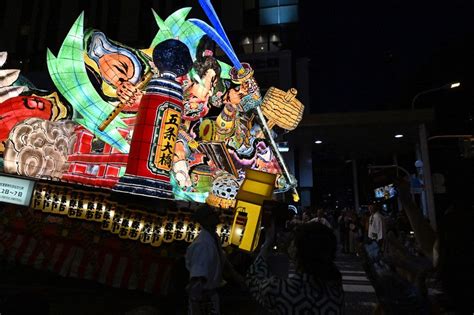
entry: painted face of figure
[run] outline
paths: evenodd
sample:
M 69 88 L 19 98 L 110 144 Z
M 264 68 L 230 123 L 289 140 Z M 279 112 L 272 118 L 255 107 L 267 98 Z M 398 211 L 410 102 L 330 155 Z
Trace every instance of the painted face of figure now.
M 208 98 L 212 95 L 213 90 L 211 89 L 216 85 L 217 79 L 216 72 L 212 69 L 208 69 L 205 75 L 201 79 L 203 84 L 196 83 L 194 82 L 185 90 L 184 95 L 185 98 L 183 119 L 193 121 L 205 116 L 209 110 Z
M 147 58 L 138 51 L 134 50 L 111 41 L 106 37 L 104 33 L 98 31 L 94 31 L 87 40 L 89 43 L 87 47 L 87 57 L 96 64 L 99 69 L 100 74 L 103 80 L 109 85 L 116 88 L 120 85 L 121 81 L 128 81 L 133 84 L 137 84 L 142 74 L 143 70 L 142 62 L 146 62 Z
M 238 106 L 243 98 L 247 95 L 248 95 L 248 90 L 247 85 L 244 84 L 237 86 L 228 90 L 227 94 L 224 99 L 226 102 L 231 104 L 235 106 Z
M 212 93 L 212 89 L 215 85 L 216 81 L 216 74 L 214 70 L 213 69 L 209 69 L 201 80 L 202 80 L 203 84 L 195 83 L 190 87 L 190 97 L 194 97 L 202 101 L 207 101 L 207 99 Z M 194 109 L 198 107 L 190 107 Z
M 106 54 L 99 58 L 99 66 L 101 74 L 105 80 L 111 83 L 112 85 L 117 86 L 123 81 L 127 81 L 131 79 L 134 75 L 135 71 L 133 63 L 131 59 L 127 56 L 120 54 L 114 53 Z
M 234 89 L 230 89 L 228 95 L 228 99 L 229 103 L 233 104 L 235 105 L 239 103 L 243 96 L 237 91 L 239 90 Z

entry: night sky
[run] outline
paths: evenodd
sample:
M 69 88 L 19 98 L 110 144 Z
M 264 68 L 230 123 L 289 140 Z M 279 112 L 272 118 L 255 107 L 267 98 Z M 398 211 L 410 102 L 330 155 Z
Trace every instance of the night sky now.
M 310 71 L 312 76 L 311 87 L 312 111 L 317 112 L 330 112 L 409 108 L 412 99 L 418 92 L 443 85 L 450 82 L 461 81 L 461 87 L 455 91 L 442 91 L 419 98 L 416 107 L 425 107 L 431 105 L 446 105 L 452 108 L 473 107 L 474 99 L 474 22 L 473 2 L 456 0 L 439 2 L 427 1 L 398 1 L 394 0 L 374 1 L 318 1 L 302 0 L 300 4 L 301 34 L 299 40 L 300 54 L 308 54 L 311 59 Z
M 301 56 L 308 55 L 310 59 L 311 113 L 409 109 L 413 99 L 418 93 L 456 81 L 462 82 L 460 88 L 440 90 L 420 96 L 415 103 L 416 108 L 434 107 L 436 122 L 430 129 L 430 135 L 449 134 L 474 134 L 474 1 L 398 1 L 394 0 L 374 1 L 319 1 L 301 0 L 300 5 L 300 24 L 297 53 Z M 439 141 L 430 143 L 433 170 L 443 172 L 449 163 L 473 163 L 466 160 L 455 160 L 459 155 L 456 139 L 443 142 Z M 414 157 L 409 155 L 406 161 L 399 159 L 402 165 L 412 166 Z M 328 191 L 340 186 L 327 179 Z M 315 161 L 320 167 L 324 161 Z M 361 190 L 362 202 L 365 195 Z M 340 178 L 350 177 L 349 173 Z

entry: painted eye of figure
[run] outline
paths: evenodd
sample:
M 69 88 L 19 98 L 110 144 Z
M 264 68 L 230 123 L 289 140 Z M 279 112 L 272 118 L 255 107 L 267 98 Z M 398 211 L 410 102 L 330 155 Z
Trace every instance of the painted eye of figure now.
M 122 73 L 125 77 L 127 74 L 128 65 L 125 63 L 121 61 L 119 61 L 119 63 L 114 65 L 113 67 L 118 71 L 116 72 Z

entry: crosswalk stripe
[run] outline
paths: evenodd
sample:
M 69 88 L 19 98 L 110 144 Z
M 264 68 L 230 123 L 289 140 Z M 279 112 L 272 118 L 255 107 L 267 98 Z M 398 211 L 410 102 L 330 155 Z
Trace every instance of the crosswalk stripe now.
M 367 277 L 363 276 L 347 276 L 343 275 L 342 277 L 343 281 L 345 280 L 368 281 L 369 281 Z
M 347 261 L 343 261 L 337 260 L 336 264 L 341 272 L 344 292 L 349 293 L 368 293 L 372 294 L 376 292 L 370 281 L 367 277 L 366 272 L 361 268 L 357 268 L 360 266 L 358 262 Z

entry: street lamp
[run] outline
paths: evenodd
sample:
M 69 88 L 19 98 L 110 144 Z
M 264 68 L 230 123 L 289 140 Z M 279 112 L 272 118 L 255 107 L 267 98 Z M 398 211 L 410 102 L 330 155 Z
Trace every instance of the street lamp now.
M 459 82 L 452 82 L 454 83 L 450 83 L 443 85 L 443 86 L 427 90 L 420 92 L 417 94 L 415 96 L 412 100 L 411 107 L 412 110 L 414 110 L 415 104 L 419 96 L 427 94 L 433 92 L 441 90 L 444 90 L 456 88 L 460 86 L 462 84 Z
M 436 230 L 436 217 L 433 188 L 432 184 L 430 163 L 428 147 L 427 134 L 425 123 L 420 123 L 418 128 L 419 136 L 419 145 L 417 149 L 418 160 L 423 161 L 422 164 L 424 187 L 422 194 L 423 211 L 425 216 L 428 216 L 430 223 L 434 230 Z M 441 90 L 453 89 L 458 87 L 462 84 L 459 82 L 452 82 L 439 87 L 420 92 L 412 99 L 411 108 L 412 112 L 414 110 L 417 99 L 422 95 Z

